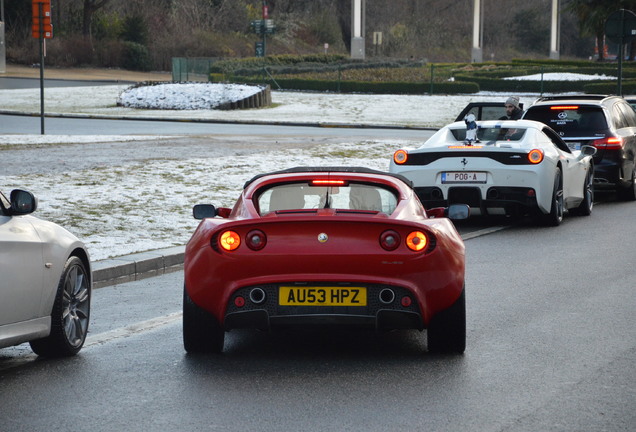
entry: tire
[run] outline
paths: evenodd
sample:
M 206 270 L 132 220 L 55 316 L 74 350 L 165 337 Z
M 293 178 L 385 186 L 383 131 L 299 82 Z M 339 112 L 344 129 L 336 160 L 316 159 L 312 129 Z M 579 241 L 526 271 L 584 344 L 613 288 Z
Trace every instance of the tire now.
M 465 295 L 465 289 L 463 289 L 461 294 L 454 304 L 447 309 L 440 312 L 432 318 L 427 331 L 428 347 L 428 351 L 434 353 L 449 353 L 460 354 L 464 353 L 466 345 L 466 318 Z
M 577 215 L 586 216 L 590 216 L 592 212 L 593 208 L 594 200 L 594 193 L 593 180 L 594 176 L 591 167 L 587 174 L 585 179 L 583 193 L 584 199 L 576 209 L 574 209 Z
M 617 190 L 619 199 L 626 201 L 632 201 L 636 200 L 636 166 L 632 171 L 631 180 L 629 186 L 624 188 L 620 188 Z
M 87 335 L 90 316 L 91 282 L 84 263 L 77 256 L 72 256 L 66 261 L 58 286 L 51 315 L 51 332 L 48 337 L 29 342 L 32 349 L 38 356 L 58 357 L 71 356 L 77 354 L 84 344 Z
M 183 340 L 185 350 L 189 353 L 221 353 L 223 349 L 225 333 L 214 316 L 196 305 L 189 296 L 184 285 L 183 316 Z
M 557 168 L 555 175 L 551 207 L 550 213 L 541 216 L 542 225 L 551 226 L 559 226 L 563 220 L 564 208 L 562 177 L 561 170 Z

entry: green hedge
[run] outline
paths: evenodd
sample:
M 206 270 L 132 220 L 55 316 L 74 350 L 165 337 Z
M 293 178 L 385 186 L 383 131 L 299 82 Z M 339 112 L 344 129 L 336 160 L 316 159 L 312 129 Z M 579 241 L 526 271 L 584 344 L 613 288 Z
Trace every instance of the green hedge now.
M 273 89 L 294 90 L 299 90 L 329 92 L 356 93 L 389 94 L 422 94 L 429 93 L 431 89 L 430 83 L 384 82 L 337 81 L 331 80 L 286 79 L 276 79 L 275 82 L 270 79 L 266 79 L 255 77 L 244 77 L 234 76 L 231 81 L 236 83 L 255 84 L 269 84 Z M 434 83 L 433 88 L 433 93 L 447 94 L 466 93 L 475 93 L 479 91 L 479 87 L 474 82 L 450 82 Z
M 430 80 L 424 75 L 419 82 L 399 82 L 395 80 L 383 82 L 369 82 L 334 80 L 329 72 L 362 68 L 396 68 L 413 67 L 413 62 L 398 60 L 354 60 L 342 55 L 284 55 L 276 56 L 218 61 L 213 66 L 210 81 L 225 81 L 270 84 L 274 90 L 278 88 L 293 90 L 398 94 L 423 94 L 432 92 Z M 434 78 L 432 93 L 443 94 L 472 93 L 483 91 L 515 93 L 561 93 L 565 92 L 616 93 L 616 81 L 597 80 L 575 81 L 547 81 L 507 80 L 502 78 L 544 73 L 565 72 L 614 76 L 618 74 L 618 64 L 586 61 L 538 60 L 515 60 L 505 63 L 439 63 L 428 65 L 417 65 L 427 71 L 429 66 Z M 634 93 L 631 81 L 636 82 L 636 62 L 623 62 L 623 93 Z M 278 76 L 311 73 L 315 78 L 283 78 Z M 323 80 L 314 76 L 325 72 Z M 274 77 L 273 81 L 264 71 Z M 447 81 L 451 76 L 455 81 Z
M 455 78 L 461 81 L 471 81 L 476 83 L 482 91 L 511 92 L 527 92 L 531 93 L 546 92 L 552 93 L 571 92 L 584 92 L 586 84 L 605 82 L 600 80 L 582 81 L 546 81 L 507 80 L 496 78 L 489 78 L 470 75 L 456 74 Z
M 351 62 L 349 57 L 342 55 L 318 55 L 281 55 L 262 57 L 253 57 L 237 59 L 217 61 L 212 66 L 210 72 L 215 73 L 234 73 L 238 70 L 261 70 L 265 67 L 284 66 L 291 66 L 310 63 L 319 64 L 332 64 L 346 61 Z
M 614 82 L 609 82 L 588 84 L 584 86 L 585 93 L 592 94 L 617 94 L 618 90 L 618 85 L 616 81 L 612 81 Z M 621 86 L 622 94 L 625 95 L 636 94 L 636 80 L 624 80 L 621 82 Z

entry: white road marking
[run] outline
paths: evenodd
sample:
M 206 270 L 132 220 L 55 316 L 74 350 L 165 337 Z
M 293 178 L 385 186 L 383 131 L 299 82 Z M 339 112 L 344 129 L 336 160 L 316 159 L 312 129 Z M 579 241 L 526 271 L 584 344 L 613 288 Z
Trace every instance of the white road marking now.
M 130 325 L 94 335 L 89 335 L 86 340 L 84 348 L 102 344 L 146 332 L 172 323 L 182 319 L 182 312 L 180 311 L 166 315 L 135 323 Z
M 464 240 L 468 240 L 474 238 L 486 235 L 509 228 L 509 226 L 493 226 L 495 227 L 491 227 L 476 231 L 468 233 L 464 235 L 462 235 L 462 239 Z
M 182 312 L 178 311 L 170 314 L 131 324 L 131 325 L 115 329 L 105 332 L 88 336 L 82 349 L 90 348 L 97 345 L 101 345 L 121 339 L 137 335 L 174 323 L 182 319 Z M 2 371 L 26 365 L 35 361 L 39 357 L 30 351 L 30 348 L 25 344 L 14 347 L 5 348 L 8 352 L 10 349 L 13 353 L 17 353 L 17 357 L 4 359 L 0 363 L 0 371 Z

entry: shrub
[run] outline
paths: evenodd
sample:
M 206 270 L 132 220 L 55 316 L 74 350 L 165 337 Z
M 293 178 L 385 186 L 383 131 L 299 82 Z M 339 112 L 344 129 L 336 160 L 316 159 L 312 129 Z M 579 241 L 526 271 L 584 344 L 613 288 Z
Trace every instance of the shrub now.
M 133 42 L 124 42 L 124 47 L 122 55 L 122 66 L 126 69 L 140 71 L 148 71 L 152 69 L 151 59 L 147 48 L 143 45 Z

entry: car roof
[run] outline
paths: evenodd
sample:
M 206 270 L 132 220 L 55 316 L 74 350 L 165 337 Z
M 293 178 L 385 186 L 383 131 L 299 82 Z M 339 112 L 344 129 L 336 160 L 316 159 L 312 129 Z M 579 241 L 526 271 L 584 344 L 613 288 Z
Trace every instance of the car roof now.
M 279 176 L 287 174 L 323 173 L 330 172 L 345 173 L 364 174 L 374 176 L 378 176 L 391 177 L 399 180 L 405 184 L 410 188 L 412 188 L 412 181 L 402 175 L 372 169 L 364 167 L 348 167 L 344 166 L 336 167 L 324 166 L 306 167 L 300 166 L 272 172 L 259 174 L 253 177 L 244 184 L 244 189 L 254 182 L 262 178 L 270 176 Z
M 578 95 L 556 96 L 551 96 L 541 97 L 535 100 L 529 110 L 537 106 L 548 106 L 557 103 L 566 103 L 570 102 L 579 104 L 583 103 L 595 105 L 611 104 L 624 98 L 612 95 L 587 94 L 589 95 Z

